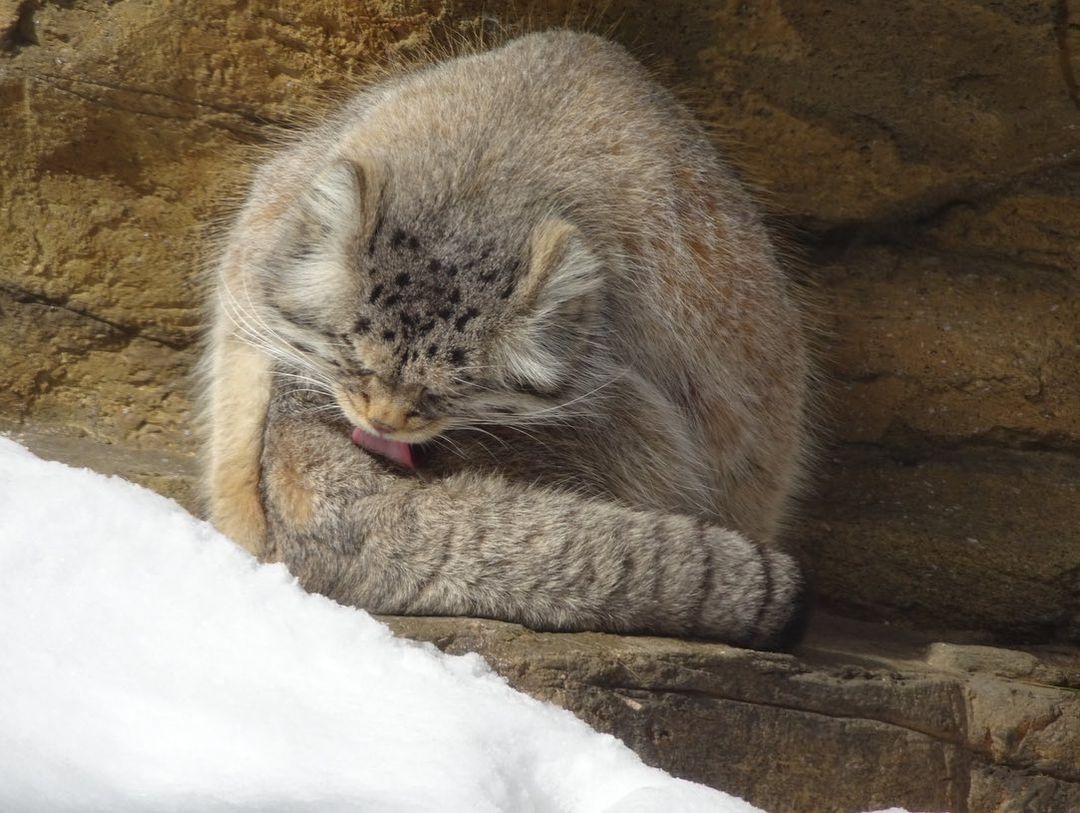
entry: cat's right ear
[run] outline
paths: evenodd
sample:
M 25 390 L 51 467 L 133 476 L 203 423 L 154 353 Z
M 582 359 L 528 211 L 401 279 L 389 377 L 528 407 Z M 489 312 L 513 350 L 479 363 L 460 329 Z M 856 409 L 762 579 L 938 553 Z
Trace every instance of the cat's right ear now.
M 310 181 L 296 204 L 295 230 L 281 253 L 281 261 L 275 264 L 274 293 L 278 305 L 299 314 L 329 302 L 340 300 L 356 286 L 355 260 L 358 247 L 369 245 L 378 220 L 382 181 L 377 165 L 371 162 L 339 158 L 317 173 Z
M 306 226 L 317 228 L 316 234 L 323 239 L 329 238 L 355 245 L 355 241 L 368 241 L 375 227 L 383 185 L 383 176 L 377 164 L 371 160 L 338 158 L 314 177 L 301 199 L 301 211 Z
M 515 317 L 502 345 L 505 366 L 511 379 L 539 392 L 554 392 L 567 383 L 577 358 L 582 352 L 594 327 L 600 305 L 603 280 L 601 266 L 577 227 L 562 219 L 550 218 L 535 226 L 530 241 L 528 266 L 509 297 Z

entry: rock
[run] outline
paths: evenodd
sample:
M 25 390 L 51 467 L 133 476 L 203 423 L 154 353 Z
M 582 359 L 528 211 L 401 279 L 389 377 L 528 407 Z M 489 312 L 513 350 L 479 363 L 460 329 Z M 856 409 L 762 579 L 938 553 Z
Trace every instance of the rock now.
M 834 446 L 826 452 L 820 488 L 808 501 L 797 539 L 816 567 L 821 592 L 834 608 L 870 617 L 931 626 L 959 626 L 994 631 L 1011 640 L 1062 638 L 1080 642 L 1080 309 L 1079 278 L 1047 263 L 1023 264 L 1003 251 L 953 252 L 938 247 L 958 230 L 950 214 L 927 245 L 898 245 L 894 242 L 852 246 L 816 269 L 818 295 L 830 317 L 822 352 L 831 384 L 824 399 Z
M 815 567 L 821 596 L 833 609 L 860 616 L 926 627 L 962 627 L 996 633 L 999 640 L 1080 640 L 1080 572 L 1075 514 L 1080 503 L 1080 462 L 1071 454 L 976 447 L 923 453 L 852 444 L 834 453 L 818 500 L 809 502 L 799 541 Z
M 922 449 L 962 442 L 1018 447 L 1040 445 L 1065 450 L 1080 450 L 1080 315 L 1080 278 L 1049 269 L 987 257 L 975 258 L 881 245 L 846 251 L 842 259 L 817 268 L 821 296 L 832 319 L 824 357 L 834 383 L 829 411 L 847 442 Z
M 598 729 L 617 735 L 652 765 L 741 796 L 771 812 L 860 811 L 901 804 L 911 810 L 948 810 L 954 813 L 1062 813 L 1080 808 L 1080 663 L 1073 657 L 1066 669 L 1054 664 L 1055 651 L 1014 652 L 987 647 L 941 643 L 929 638 L 822 617 L 797 655 L 752 652 L 709 643 L 595 634 L 543 634 L 499 622 L 461 619 L 387 618 L 396 633 L 434 643 L 450 653 L 479 652 L 516 688 L 566 707 Z
M 1073 62 L 1080 45 L 1074 10 L 1056 0 L 1014 4 L 918 0 L 888 11 L 869 0 L 818 3 L 618 0 L 583 22 L 626 43 L 689 98 L 733 159 L 761 190 L 777 227 L 786 234 L 795 273 L 820 303 L 824 378 L 822 461 L 791 539 L 808 553 L 829 606 L 865 617 L 919 625 L 980 629 L 1007 641 L 1077 639 L 1080 622 L 1080 501 L 1074 497 L 1080 437 L 1080 255 L 1080 103 Z M 151 471 L 144 463 L 158 458 L 189 463 L 194 450 L 190 372 L 198 351 L 200 267 L 213 259 L 213 241 L 259 150 L 324 108 L 386 58 L 403 60 L 497 28 L 487 2 L 309 0 L 301 5 L 179 1 L 52 3 L 0 1 L 0 220 L 7 238 L 0 246 L 0 428 L 114 445 L 121 469 L 191 503 L 189 475 Z M 528 15 L 534 28 L 583 20 L 574 1 L 548 0 L 499 14 L 511 28 Z
M 1077 166 L 1080 105 L 1070 55 L 1080 51 L 1080 29 L 1069 23 L 1068 9 L 1052 0 L 1015 4 L 918 0 L 887 11 L 873 0 L 805 3 L 779 2 L 734 2 L 616 3 L 610 12 L 620 36 L 671 69 L 709 121 L 719 125 L 753 178 L 763 185 L 776 210 L 816 229 L 848 223 L 877 225 L 914 221 L 952 201 L 977 201 L 993 190 L 1010 187 L 1028 176 Z
M 133 449 L 153 449 L 174 454 L 192 454 L 190 401 L 192 348 L 178 348 L 131 325 L 115 323 L 72 305 L 51 301 L 47 297 L 4 286 L 0 288 L 0 365 L 5 370 L 6 386 L 0 389 L 0 429 L 34 431 L 52 426 L 61 435 L 83 436 Z
M 1072 164 L 1047 173 L 1038 181 L 1007 192 L 980 196 L 972 200 L 955 202 L 939 214 L 925 231 L 925 236 L 938 249 L 966 256 L 969 265 L 980 260 L 1006 258 L 1037 271 L 1048 270 L 1076 279 L 1080 274 L 1080 244 L 1075 238 L 1076 223 L 1080 220 L 1080 165 Z

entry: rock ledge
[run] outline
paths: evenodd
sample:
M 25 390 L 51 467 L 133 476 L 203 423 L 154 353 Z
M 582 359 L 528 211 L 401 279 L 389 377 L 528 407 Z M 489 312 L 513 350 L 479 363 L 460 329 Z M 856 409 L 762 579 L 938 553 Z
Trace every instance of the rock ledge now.
M 621 738 L 649 764 L 744 797 L 771 812 L 862 811 L 899 804 L 915 811 L 1063 813 L 1080 809 L 1080 659 L 1067 649 L 1010 650 L 974 644 L 944 643 L 924 635 L 826 617 L 817 619 L 806 643 L 795 655 L 755 652 L 715 644 L 648 637 L 537 633 L 512 624 L 476 619 L 384 618 L 399 635 L 430 642 L 450 653 L 478 652 L 516 688 L 569 709 L 593 726 Z

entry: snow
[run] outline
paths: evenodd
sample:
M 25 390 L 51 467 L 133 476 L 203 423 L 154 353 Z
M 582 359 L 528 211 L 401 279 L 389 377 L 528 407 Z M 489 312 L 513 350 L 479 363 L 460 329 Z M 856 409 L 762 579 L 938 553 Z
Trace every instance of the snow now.
M 632 752 L 612 737 L 596 733 L 570 713 L 513 691 L 476 656 L 447 656 L 428 646 L 398 639 L 367 614 L 303 592 L 281 565 L 261 565 L 171 501 L 119 479 L 40 460 L 8 439 L 0 441 L 0 810 L 101 810 L 636 811 L 671 810 L 740 813 L 757 810 L 745 802 L 644 766 Z
M 0 810 L 219 811 L 668 811 L 744 813 L 758 809 L 736 798 L 647 767 L 618 740 L 595 732 L 568 712 L 513 691 L 476 655 L 448 656 L 429 645 L 401 640 L 367 614 L 303 592 L 282 565 L 262 565 L 174 503 L 126 481 L 40 460 L 19 445 L 0 436 L 0 789 Z

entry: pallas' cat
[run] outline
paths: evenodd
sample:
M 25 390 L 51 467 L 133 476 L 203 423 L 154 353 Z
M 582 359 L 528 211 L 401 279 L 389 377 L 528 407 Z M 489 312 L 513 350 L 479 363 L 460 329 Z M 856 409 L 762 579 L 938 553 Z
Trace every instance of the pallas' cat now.
M 805 456 L 808 361 L 803 316 L 756 209 L 688 112 L 620 47 L 593 36 L 562 31 L 526 36 L 493 51 L 447 60 L 384 80 L 362 91 L 325 123 L 304 133 L 258 171 L 216 267 L 211 328 L 203 365 L 206 425 L 205 482 L 212 522 L 261 558 L 284 561 L 306 588 L 378 613 L 489 616 L 550 630 L 600 630 L 696 636 L 761 647 L 784 646 L 798 626 L 803 579 L 795 560 L 774 546 Z

